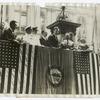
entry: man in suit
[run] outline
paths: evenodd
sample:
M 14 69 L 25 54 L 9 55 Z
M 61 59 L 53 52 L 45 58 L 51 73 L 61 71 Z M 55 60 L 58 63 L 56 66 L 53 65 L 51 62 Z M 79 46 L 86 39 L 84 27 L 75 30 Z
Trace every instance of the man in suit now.
M 71 33 L 69 32 L 70 33 L 66 33 L 64 39 L 61 43 L 61 48 L 64 49 L 73 50 L 74 48 L 74 43 L 71 39 Z
M 56 27 L 55 26 L 53 30 L 51 30 L 51 34 L 48 38 L 48 46 L 51 47 L 58 47 L 58 45 L 59 47 L 58 42 L 59 44 L 57 36 L 58 32 L 58 28 Z
M 10 28 L 9 28 L 3 31 L 5 32 L 2 34 L 2 39 L 5 40 L 12 40 L 10 41 L 15 40 L 16 36 L 14 32 L 17 26 L 16 22 L 17 24 L 17 22 L 13 20 L 10 22 Z
M 43 31 L 41 32 L 41 36 L 39 40 L 40 40 L 40 44 L 44 46 L 47 46 L 47 37 L 46 39 L 47 35 L 47 32 Z

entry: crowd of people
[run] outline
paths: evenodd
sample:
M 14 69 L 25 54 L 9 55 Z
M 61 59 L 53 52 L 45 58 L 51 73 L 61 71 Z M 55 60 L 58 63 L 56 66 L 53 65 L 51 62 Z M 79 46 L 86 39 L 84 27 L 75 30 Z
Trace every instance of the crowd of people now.
M 73 49 L 77 49 L 77 48 L 78 47 L 78 49 L 82 50 L 87 50 L 89 48 L 88 45 L 87 45 L 85 40 L 83 39 L 80 40 L 79 46 L 77 46 L 75 45 L 74 40 L 73 42 L 72 35 L 74 33 L 70 32 L 65 33 L 63 37 L 62 36 L 59 41 L 58 36 L 59 31 L 58 27 L 54 27 L 51 31 L 51 33 L 48 37 L 48 33 L 46 31 L 42 30 L 41 33 L 39 40 L 39 41 L 42 47 L 43 46 L 50 47 L 59 48 L 73 50 Z M 7 29 L 3 30 L 3 33 L 0 37 L 1 40 L 16 41 L 16 42 L 21 44 L 26 43 L 33 45 L 38 45 L 37 40 L 37 34 L 36 36 L 38 29 L 38 27 L 34 27 L 28 26 L 25 28 L 25 34 L 21 37 L 20 38 L 14 33 L 16 32 L 14 32 L 17 27 L 16 21 L 13 20 L 11 21 L 9 26 L 11 26 Z M 62 38 L 62 41 L 61 39 Z

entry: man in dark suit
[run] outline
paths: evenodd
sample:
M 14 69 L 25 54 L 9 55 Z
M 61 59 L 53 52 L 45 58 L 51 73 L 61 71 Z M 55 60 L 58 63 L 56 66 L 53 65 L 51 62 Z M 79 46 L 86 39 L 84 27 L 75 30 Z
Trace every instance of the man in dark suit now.
M 41 36 L 39 40 L 40 40 L 40 44 L 44 46 L 47 46 L 47 37 L 46 39 L 47 35 L 47 32 L 43 31 L 41 32 Z
M 55 27 L 52 31 L 51 29 L 51 34 L 48 38 L 48 46 L 51 47 L 58 47 L 58 42 L 59 44 L 58 39 L 56 35 L 58 34 L 58 28 Z
M 9 28 L 5 30 L 4 31 L 4 32 L 1 37 L 2 37 L 3 40 L 15 40 L 16 36 L 14 32 L 15 28 L 16 30 L 17 24 L 16 26 L 16 21 L 12 20 L 10 23 L 10 28 Z

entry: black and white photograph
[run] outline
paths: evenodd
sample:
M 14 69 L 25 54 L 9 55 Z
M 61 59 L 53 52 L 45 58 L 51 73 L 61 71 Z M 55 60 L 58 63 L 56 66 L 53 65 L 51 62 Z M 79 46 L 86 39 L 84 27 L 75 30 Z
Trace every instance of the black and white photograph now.
M 84 4 L 58 3 L 45 3 L 45 5 L 41 6 L 35 3 L 27 4 L 19 4 L 15 3 L 9 4 L 0 4 L 0 95 L 13 95 L 17 96 L 20 95 L 25 96 L 29 95 L 34 96 L 35 94 L 54 95 L 70 95 L 74 96 L 79 95 L 88 95 L 86 96 L 100 95 L 100 4 Z

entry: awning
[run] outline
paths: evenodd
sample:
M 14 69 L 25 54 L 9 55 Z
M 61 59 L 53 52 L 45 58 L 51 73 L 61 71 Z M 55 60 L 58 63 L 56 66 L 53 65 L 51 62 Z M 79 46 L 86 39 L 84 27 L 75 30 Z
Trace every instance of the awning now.
M 82 24 L 66 21 L 67 20 L 58 20 L 53 23 L 47 26 L 47 28 L 52 30 L 54 27 L 58 27 L 60 30 L 61 34 L 65 34 L 67 32 L 73 32 L 75 35 L 76 29 L 77 28 Z

